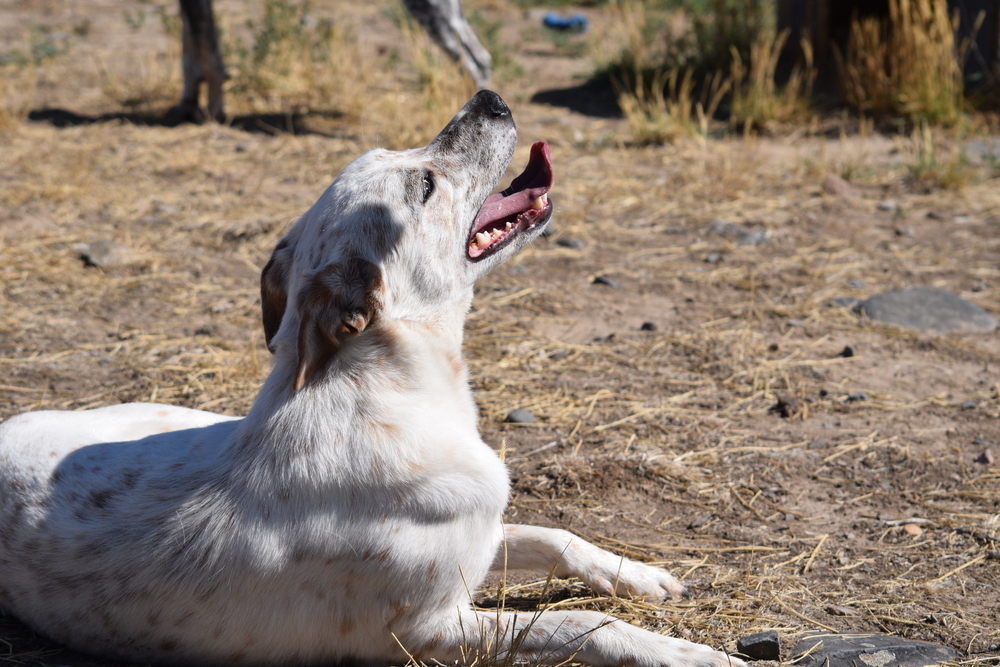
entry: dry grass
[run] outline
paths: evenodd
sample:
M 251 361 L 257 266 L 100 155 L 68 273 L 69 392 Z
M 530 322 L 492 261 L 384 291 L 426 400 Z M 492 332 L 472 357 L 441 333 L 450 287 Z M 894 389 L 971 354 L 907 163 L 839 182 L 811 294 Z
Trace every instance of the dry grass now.
M 13 129 L 26 119 L 32 107 L 36 83 L 36 77 L 35 68 L 31 66 L 9 65 L 0 67 L 0 131 Z
M 957 123 L 965 106 L 961 66 L 966 48 L 956 44 L 958 14 L 950 15 L 946 0 L 889 0 L 890 17 L 886 24 L 875 19 L 855 20 L 852 25 L 850 39 L 845 56 L 837 55 L 845 97 L 849 104 L 862 113 L 903 115 L 914 122 L 922 121 L 950 125 Z
M 812 86 L 816 75 L 812 60 L 812 49 L 809 41 L 805 39 L 800 43 L 805 62 L 796 66 L 785 85 L 780 90 L 775 80 L 779 57 L 790 33 L 786 30 L 780 33 L 764 32 L 756 37 L 751 46 L 749 66 L 745 65 L 737 49 L 732 47 L 731 75 L 733 83 L 730 124 L 738 130 L 752 127 L 769 128 L 776 123 L 803 122 L 807 117 L 811 100 Z

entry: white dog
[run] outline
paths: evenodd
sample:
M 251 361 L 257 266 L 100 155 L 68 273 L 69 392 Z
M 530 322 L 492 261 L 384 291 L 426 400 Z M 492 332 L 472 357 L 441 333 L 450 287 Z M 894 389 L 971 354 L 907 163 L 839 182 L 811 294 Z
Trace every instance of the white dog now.
M 505 192 L 487 197 L 509 163 L 518 136 L 508 108 L 494 92 L 477 94 L 428 147 L 400 152 L 373 150 L 352 163 L 276 247 L 262 275 L 263 321 L 275 365 L 248 416 L 240 420 L 167 405 L 127 404 L 80 412 L 35 412 L 0 424 L 0 605 L 39 632 L 83 652 L 140 662 L 191 664 L 403 663 L 409 658 L 450 662 L 497 654 L 518 660 L 654 667 L 718 667 L 744 664 L 705 646 L 657 635 L 594 611 L 546 612 L 535 615 L 473 611 L 469 599 L 491 568 L 530 568 L 580 578 L 597 591 L 656 597 L 681 595 L 683 588 L 670 573 L 608 553 L 564 531 L 501 524 L 509 492 L 506 468 L 477 432 L 477 415 L 461 354 L 464 317 L 471 303 L 473 282 L 535 238 L 551 214 L 552 171 L 546 143 L 533 145 L 528 167 Z

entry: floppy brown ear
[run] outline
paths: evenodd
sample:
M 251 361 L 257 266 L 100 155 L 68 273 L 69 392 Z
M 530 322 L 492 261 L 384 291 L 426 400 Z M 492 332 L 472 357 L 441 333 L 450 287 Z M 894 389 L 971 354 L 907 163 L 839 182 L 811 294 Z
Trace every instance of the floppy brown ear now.
M 297 304 L 300 320 L 298 339 L 298 362 L 294 388 L 298 392 L 315 373 L 323 369 L 338 351 L 345 340 L 369 327 L 376 316 L 378 305 L 376 292 L 381 280 L 379 268 L 374 264 L 358 257 L 344 262 L 328 264 L 314 274 L 299 294 Z
M 269 350 L 274 353 L 270 343 L 280 327 L 283 317 L 287 302 L 287 288 L 289 268 L 291 264 L 292 254 L 288 241 L 283 239 L 277 245 L 261 274 L 261 293 L 262 315 L 266 341 Z

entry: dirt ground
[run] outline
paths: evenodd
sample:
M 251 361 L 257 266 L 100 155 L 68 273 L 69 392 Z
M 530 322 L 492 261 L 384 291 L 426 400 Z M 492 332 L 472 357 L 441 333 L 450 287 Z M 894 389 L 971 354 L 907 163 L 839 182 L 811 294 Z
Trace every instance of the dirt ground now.
M 623 120 L 572 111 L 556 102 L 579 99 L 566 93 L 592 65 L 537 29 L 538 17 L 496 0 L 465 5 L 502 24 L 497 38 L 510 57 L 495 86 L 510 103 L 522 137 L 512 170 L 523 167 L 531 141 L 549 140 L 556 170 L 554 231 L 480 283 L 467 325 L 467 352 L 485 440 L 504 450 L 515 484 L 508 520 L 564 527 L 617 552 L 662 564 L 685 580 L 694 598 L 664 605 L 593 597 L 575 582 L 507 581 L 505 605 L 606 609 L 659 631 L 733 650 L 738 637 L 767 629 L 779 630 L 787 662 L 796 637 L 806 631 L 879 632 L 945 644 L 962 652 L 965 665 L 1000 665 L 1000 463 L 988 463 L 987 450 L 1000 458 L 1000 333 L 937 336 L 873 323 L 832 302 L 914 285 L 948 288 L 1000 317 L 1000 171 L 974 152 L 989 136 L 878 134 L 837 118 L 769 137 L 693 139 L 662 147 L 633 147 Z M 0 419 L 35 409 L 79 409 L 130 401 L 158 401 L 234 414 L 245 413 L 268 370 L 257 287 L 258 274 L 275 242 L 349 161 L 379 141 L 377 120 L 323 115 L 324 133 L 254 132 L 218 125 L 163 127 L 94 118 L 122 111 L 100 94 L 99 63 L 127 62 L 145 49 L 168 52 L 167 38 L 129 29 L 121 17 L 134 6 L 117 0 L 22 0 L 0 5 L 0 53 L 39 28 L 66 42 L 66 52 L 38 66 L 33 110 L 71 110 L 78 118 L 64 127 L 32 120 L 0 134 Z M 0 618 L 0 665 L 105 665 L 48 643 L 10 618 Z M 318 9 L 347 17 L 391 45 L 395 26 L 376 5 L 316 2 Z M 125 247 L 121 262 L 102 268 L 84 265 L 76 245 L 105 239 Z M 850 192 L 831 196 L 820 186 L 829 173 L 848 177 Z M 535 424 L 509 425 L 503 419 L 515 407 L 532 411 Z M 780 394 L 798 399 L 800 408 L 787 418 L 773 410 Z M 217 2 L 218 12 L 251 12 L 253 3 Z M 758 232 L 756 245 L 740 245 L 740 230 Z M 482 605 L 496 604 L 496 587 L 482 592 Z

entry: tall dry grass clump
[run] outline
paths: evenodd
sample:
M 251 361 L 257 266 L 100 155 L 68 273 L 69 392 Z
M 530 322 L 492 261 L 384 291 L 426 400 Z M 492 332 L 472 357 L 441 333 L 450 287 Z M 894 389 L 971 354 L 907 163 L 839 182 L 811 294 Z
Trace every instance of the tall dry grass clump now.
M 902 115 L 915 122 L 952 125 L 957 122 L 963 110 L 963 82 L 961 65 L 964 48 L 957 44 L 955 34 L 958 27 L 958 15 L 949 13 L 947 0 L 889 0 L 889 18 L 886 23 L 875 19 L 855 20 L 852 25 L 850 38 L 845 55 L 835 51 L 846 101 L 861 113 Z
M 733 83 L 730 123 L 734 128 L 767 127 L 772 124 L 801 120 L 808 111 L 812 89 L 816 74 L 813 64 L 813 56 L 810 42 L 804 38 L 800 44 L 804 61 L 796 66 L 784 86 L 778 86 L 776 79 L 778 60 L 790 33 L 787 29 L 778 34 L 769 31 L 759 34 L 751 45 L 749 65 L 745 64 L 735 45 L 731 47 L 731 76 Z
M 269 112 L 302 113 L 331 110 L 331 105 L 336 105 L 336 110 L 351 115 L 360 111 L 364 59 L 357 44 L 339 23 L 311 16 L 309 3 L 290 0 L 265 0 L 263 17 L 258 21 L 248 21 L 249 41 L 237 36 L 224 42 L 225 57 L 231 78 L 227 89 L 230 109 L 238 112 L 265 113 Z

